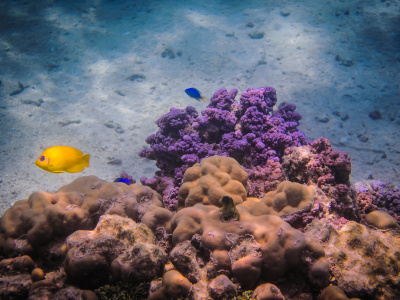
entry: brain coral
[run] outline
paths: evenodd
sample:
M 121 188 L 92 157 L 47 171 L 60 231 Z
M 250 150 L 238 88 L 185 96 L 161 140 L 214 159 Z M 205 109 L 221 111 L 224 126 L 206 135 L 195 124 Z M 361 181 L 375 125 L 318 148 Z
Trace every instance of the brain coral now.
M 7 254 L 14 252 L 30 253 L 35 247 L 45 244 L 58 237 L 66 236 L 78 230 L 94 228 L 102 214 L 115 214 L 130 218 L 136 221 L 142 221 L 153 230 L 159 227 L 165 227 L 169 231 L 169 222 L 172 216 L 171 212 L 163 208 L 160 195 L 152 189 L 136 184 L 127 185 L 123 183 L 104 181 L 94 176 L 85 176 L 77 179 L 70 184 L 63 187 L 56 193 L 36 192 L 30 195 L 28 199 L 17 202 L 5 212 L 0 221 L 0 252 Z
M 112 281 L 134 281 L 141 282 L 150 280 L 157 276 L 161 275 L 164 264 L 166 260 L 166 255 L 162 248 L 154 244 L 155 239 L 151 230 L 143 224 L 134 222 L 132 219 L 121 217 L 117 215 L 104 215 L 100 219 L 96 227 L 93 231 L 87 231 L 79 230 L 67 237 L 63 251 L 67 254 L 64 263 L 64 267 L 69 279 L 83 287 L 95 287 L 105 283 L 110 277 Z
M 220 207 L 223 196 L 229 196 L 233 199 L 235 204 L 239 204 L 246 200 L 247 196 L 247 174 L 237 161 L 232 158 L 220 156 L 213 156 L 204 159 L 187 170 L 184 175 L 183 179 L 183 183 L 179 190 L 178 197 L 178 210 L 184 207 L 188 207 L 200 203 L 207 205 L 211 204 Z

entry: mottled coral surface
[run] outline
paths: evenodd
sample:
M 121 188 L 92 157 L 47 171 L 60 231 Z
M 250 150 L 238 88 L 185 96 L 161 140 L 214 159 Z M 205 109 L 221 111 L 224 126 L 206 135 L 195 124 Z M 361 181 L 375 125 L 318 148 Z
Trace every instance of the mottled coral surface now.
M 107 182 L 94 176 L 85 176 L 77 179 L 72 183 L 61 188 L 57 193 L 35 192 L 28 199 L 19 201 L 6 211 L 0 220 L 0 252 L 9 255 L 13 253 L 33 253 L 36 248 L 46 244 L 58 237 L 64 237 L 78 230 L 87 230 L 95 227 L 101 215 L 108 214 L 115 214 L 143 222 L 153 229 L 160 225 L 165 227 L 169 230 L 169 224 L 172 214 L 164 208 L 159 194 L 148 187 L 135 184 L 128 185 L 117 182 Z

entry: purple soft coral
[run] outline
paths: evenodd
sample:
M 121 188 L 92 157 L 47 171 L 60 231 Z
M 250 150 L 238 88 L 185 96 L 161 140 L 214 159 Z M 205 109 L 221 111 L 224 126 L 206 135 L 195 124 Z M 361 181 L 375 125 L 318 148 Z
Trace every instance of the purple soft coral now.
M 367 214 L 375 210 L 383 210 L 387 212 L 395 218 L 397 222 L 400 222 L 400 189 L 387 182 L 379 181 L 371 181 L 368 186 L 362 189 L 359 188 L 357 191 L 357 201 L 362 214 Z
M 205 157 L 216 155 L 230 156 L 239 161 L 252 175 L 249 179 L 259 183 L 264 180 L 263 189 L 253 189 L 254 193 L 252 196 L 260 196 L 267 191 L 276 188 L 277 181 L 276 171 L 272 185 L 265 182 L 272 177 L 265 171 L 271 169 L 275 170 L 287 147 L 303 145 L 308 143 L 303 133 L 298 131 L 298 122 L 302 116 L 295 111 L 296 106 L 292 104 L 287 104 L 281 107 L 273 115 L 273 108 L 277 101 L 275 88 L 265 87 L 258 89 L 249 88 L 240 96 L 240 104 L 234 100 L 238 92 L 235 88 L 229 92 L 225 89 L 218 90 L 212 97 L 208 106 L 199 116 L 194 108 L 189 106 L 185 109 L 172 108 L 170 112 L 159 118 L 157 124 L 160 128 L 157 133 L 150 136 L 145 140 L 151 147 L 142 150 L 138 155 L 155 160 L 161 176 L 167 176 L 171 177 L 176 186 L 180 186 L 185 170 Z M 164 198 L 164 202 L 174 203 L 168 200 Z M 258 170 L 253 173 L 253 168 Z
M 273 108 L 277 101 L 276 90 L 272 87 L 266 87 L 264 88 L 255 89 L 251 88 L 247 89 L 247 91 L 243 92 L 240 98 L 240 102 L 244 111 L 251 107 L 256 107 L 258 111 L 264 114 L 268 114 L 272 112 Z

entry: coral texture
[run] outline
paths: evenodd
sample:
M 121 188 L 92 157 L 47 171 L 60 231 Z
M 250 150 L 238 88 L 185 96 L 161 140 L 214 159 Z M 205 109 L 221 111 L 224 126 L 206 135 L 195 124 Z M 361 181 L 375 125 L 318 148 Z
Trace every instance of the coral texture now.
M 260 202 L 254 201 L 245 204 L 246 206 L 253 215 L 271 214 L 279 216 L 287 216 L 292 214 L 310 210 L 313 203 L 314 191 L 314 187 L 308 187 L 304 185 L 287 181 L 284 181 L 280 183 L 275 191 L 268 192 Z
M 91 229 L 95 227 L 101 215 L 108 214 L 115 214 L 130 218 L 136 221 L 141 221 L 153 230 L 164 226 L 168 232 L 170 228 L 168 224 L 173 214 L 164 208 L 159 194 L 149 188 L 136 184 L 127 185 L 119 182 L 106 182 L 94 176 L 85 176 L 77 179 L 70 184 L 63 187 L 56 193 L 36 192 L 30 195 L 28 199 L 19 201 L 6 211 L 0 220 L 0 252 L 7 254 L 14 253 L 31 253 L 34 249 L 51 241 L 58 237 L 64 237 L 78 230 Z
M 181 209 L 185 207 L 189 207 L 199 203 L 206 205 L 211 204 L 220 207 L 223 196 L 228 196 L 232 198 L 235 204 L 239 204 L 246 200 L 247 196 L 247 174 L 241 166 L 233 158 L 218 156 L 213 156 L 204 159 L 199 163 L 187 169 L 183 178 L 183 183 L 179 190 L 178 197 L 178 201 L 177 210 Z
M 351 187 L 350 179 L 351 167 L 350 157 L 345 153 L 333 149 L 329 141 L 321 137 L 308 145 L 297 147 L 286 148 L 282 161 L 282 169 L 287 180 L 295 182 L 304 183 L 308 185 L 316 184 L 327 196 L 334 200 L 331 205 L 331 210 L 349 219 L 356 220 L 360 218 L 356 201 L 356 192 Z
M 25 256 L 16 257 L 14 258 L 4 259 L 0 261 L 0 299 L 27 299 L 29 293 L 29 289 L 31 284 L 31 277 L 30 273 L 35 267 L 35 263 L 30 257 L 25 255 Z
M 372 181 L 367 184 L 357 185 L 357 202 L 360 208 L 361 213 L 366 214 L 376 210 L 383 210 L 390 214 L 398 222 L 400 222 L 400 190 L 398 187 L 394 186 L 389 183 L 381 181 Z
M 278 217 L 273 215 L 253 216 L 242 206 L 237 207 L 240 214 L 240 221 L 222 222 L 222 212 L 215 206 L 206 206 L 198 204 L 193 207 L 185 208 L 179 211 L 172 219 L 173 239 L 174 245 L 186 241 L 192 240 L 195 235 L 199 235 L 203 246 L 210 251 L 217 269 L 231 270 L 241 283 L 252 285 L 262 278 L 272 280 L 282 277 L 290 269 L 300 264 L 303 252 L 307 250 L 315 256 L 312 262 L 325 268 L 326 274 L 321 274 L 321 279 L 328 279 L 329 268 L 324 260 L 323 248 L 316 250 L 315 245 L 308 241 L 302 233 L 294 229 L 288 224 Z M 309 273 L 310 279 L 313 275 L 314 266 L 312 266 Z M 252 279 L 250 283 L 248 278 Z
M 121 217 L 117 215 L 104 215 L 100 219 L 96 227 L 93 231 L 87 231 L 79 230 L 67 237 L 64 249 L 66 256 L 64 263 L 64 267 L 69 279 L 77 284 L 78 286 L 90 288 L 96 287 L 107 282 L 109 278 L 113 281 L 131 281 L 136 282 L 149 281 L 162 273 L 163 266 L 166 261 L 166 255 L 162 248 L 154 244 L 155 240 L 152 232 L 148 227 L 141 223 L 136 223 L 132 219 Z
M 285 299 L 278 287 L 272 284 L 268 283 L 267 284 L 263 284 L 257 287 L 254 291 L 252 295 L 252 299 L 261 300 L 285 300 Z
M 344 292 L 338 287 L 333 285 L 331 285 L 323 289 L 318 299 L 321 300 L 360 300 L 357 298 L 348 298 Z
M 386 212 L 377 210 L 370 213 L 365 216 L 365 220 L 369 225 L 373 225 L 377 228 L 381 229 L 400 228 L 400 226 L 392 216 Z
M 400 239 L 398 235 L 395 231 L 387 231 L 375 230 L 353 221 L 349 221 L 344 224 L 338 224 L 322 219 L 315 221 L 307 227 L 306 234 L 317 238 L 321 241 L 324 248 L 327 259 L 331 265 L 331 269 L 338 287 L 344 291 L 349 297 L 358 297 L 362 299 L 398 299 L 400 296 L 400 279 L 399 275 L 400 265 L 400 257 L 399 253 L 400 245 Z

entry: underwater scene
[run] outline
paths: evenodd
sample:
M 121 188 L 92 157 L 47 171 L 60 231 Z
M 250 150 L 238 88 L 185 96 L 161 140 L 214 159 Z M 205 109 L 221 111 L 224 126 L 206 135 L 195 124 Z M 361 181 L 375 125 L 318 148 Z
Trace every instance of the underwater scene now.
M 400 0 L 349 1 L 345 0 L 267 0 L 143 1 L 97 0 L 70 1 L 44 0 L 34 1 L 0 0 L 0 300 L 17 299 L 145 299 L 154 300 L 183 299 L 334 300 L 357 299 L 400 299 Z

